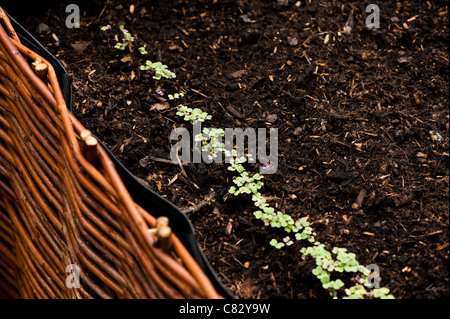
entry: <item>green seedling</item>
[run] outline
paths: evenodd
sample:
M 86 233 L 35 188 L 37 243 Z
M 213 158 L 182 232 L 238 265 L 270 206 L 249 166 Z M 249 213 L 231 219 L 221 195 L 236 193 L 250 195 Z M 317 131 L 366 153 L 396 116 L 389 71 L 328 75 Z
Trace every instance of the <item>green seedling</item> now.
M 122 42 L 120 42 L 116 43 L 115 48 L 119 49 L 120 50 L 125 50 L 127 46 L 128 48 L 129 46 L 130 51 L 132 51 L 132 41 L 133 43 L 135 38 L 131 35 L 127 29 L 125 29 L 123 25 L 120 25 L 119 28 L 123 35 Z
M 173 100 L 182 98 L 184 96 L 184 92 L 178 92 L 180 93 L 169 94 L 168 95 L 169 100 Z
M 342 297 L 342 299 L 361 299 L 368 298 L 391 299 L 395 299 L 395 297 L 391 294 L 389 294 L 390 290 L 389 289 L 384 287 L 382 288 L 377 288 L 367 291 L 365 287 L 363 285 L 357 284 L 356 285 L 351 287 L 347 289 L 345 289 L 345 292 L 347 296 Z
M 238 159 L 234 160 L 230 160 L 231 165 L 228 169 L 232 171 L 237 171 L 241 175 L 233 178 L 233 182 L 238 187 L 232 186 L 228 192 L 236 196 L 242 193 L 249 194 L 253 194 L 253 200 L 259 204 L 255 206 L 262 206 L 265 202 L 258 190 L 265 184 L 260 180 L 264 177 L 262 175 L 258 174 L 251 176 L 245 170 L 241 163 L 243 163 L 243 159 L 245 161 L 245 157 Z
M 373 298 L 386 299 L 395 299 L 395 297 L 391 294 L 389 294 L 390 290 L 388 288 L 384 287 L 382 288 L 376 288 L 371 291 Z
M 306 248 L 303 248 L 299 251 L 305 256 L 310 256 L 316 261 L 316 267 L 312 272 L 321 282 L 324 289 L 328 290 L 332 297 L 336 297 L 338 293 L 345 285 L 341 279 L 331 280 L 332 274 L 347 273 L 356 273 L 360 274 L 355 277 L 356 285 L 344 290 L 346 294 L 345 299 L 361 299 L 367 297 L 390 299 L 395 298 L 388 294 L 390 289 L 384 288 L 378 288 L 368 292 L 362 284 L 367 283 L 368 275 L 370 275 L 370 270 L 359 264 L 356 259 L 356 255 L 352 253 L 348 253 L 345 248 L 334 247 L 331 252 L 325 249 L 325 245 L 315 241 L 314 246 Z
M 209 151 L 208 158 L 212 160 L 214 158 L 218 156 L 218 153 L 224 150 L 225 146 L 222 142 L 222 138 L 226 132 L 222 129 L 208 128 L 203 128 L 202 134 L 197 134 L 194 138 L 195 141 L 201 141 L 201 150 L 205 152 L 205 151 Z M 209 114 L 197 108 L 194 109 L 181 105 L 176 114 L 183 117 L 185 121 L 189 121 L 192 125 L 196 122 L 203 122 L 212 118 Z
M 146 50 L 145 46 L 141 47 L 138 48 L 138 49 L 141 54 L 144 55 L 148 54 L 148 52 Z
M 212 116 L 205 112 L 204 112 L 200 109 L 196 108 L 194 109 L 186 107 L 182 105 L 180 105 L 180 107 L 177 112 L 176 114 L 183 117 L 185 121 L 188 121 L 192 124 L 197 121 L 200 122 L 204 122 L 205 120 L 209 120 L 213 117 Z
M 284 247 L 285 245 L 286 244 L 282 242 L 278 242 L 276 239 L 272 239 L 269 244 L 277 249 L 280 249 Z
M 208 158 L 211 160 L 219 155 L 218 153 L 223 151 L 225 147 L 224 143 L 222 143 L 222 138 L 225 134 L 225 131 L 223 129 L 207 128 L 202 129 L 203 134 L 199 134 L 195 136 L 195 141 L 201 141 L 201 150 L 204 152 L 209 151 Z
M 160 62 L 152 62 L 149 60 L 147 60 L 145 65 L 141 65 L 140 68 L 142 70 L 148 70 L 152 69 L 155 71 L 155 75 L 153 77 L 154 79 L 159 80 L 163 77 L 170 79 L 172 79 L 176 78 L 176 74 L 171 71 L 167 69 L 167 65 L 165 65 Z

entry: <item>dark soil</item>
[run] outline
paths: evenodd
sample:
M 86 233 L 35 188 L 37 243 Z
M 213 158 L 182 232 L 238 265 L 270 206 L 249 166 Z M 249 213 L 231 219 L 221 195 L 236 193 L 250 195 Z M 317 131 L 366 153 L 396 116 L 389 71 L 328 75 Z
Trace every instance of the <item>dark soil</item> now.
M 222 164 L 185 166 L 187 177 L 182 176 L 180 166 L 144 159 L 148 155 L 169 160 L 171 130 L 186 124 L 175 113 L 178 104 L 201 108 L 213 116 L 210 127 L 273 127 L 279 129 L 279 166 L 276 174 L 266 176 L 263 194 L 271 199 L 270 204 L 296 218 L 308 216 L 319 240 L 331 247 L 345 247 L 356 254 L 361 265 L 376 264 L 381 268 L 382 286 L 389 287 L 396 298 L 449 298 L 448 234 L 449 176 L 449 123 L 448 92 L 449 88 L 448 5 L 438 1 L 379 1 L 381 24 L 379 29 L 368 30 L 365 26 L 365 2 L 327 1 L 302 1 L 298 8 L 293 1 L 261 0 L 135 1 L 111 0 L 106 3 L 82 4 L 81 28 L 72 30 L 65 26 L 65 5 L 46 8 L 23 21 L 28 30 L 64 63 L 74 82 L 75 114 L 85 126 L 94 132 L 134 174 L 159 193 L 183 209 L 199 204 L 213 190 L 217 203 L 215 207 L 207 206 L 189 215 L 201 246 L 220 279 L 238 298 L 330 298 L 311 273 L 313 260 L 302 260 L 296 244 L 279 251 L 269 245 L 270 239 L 282 236 L 253 217 L 254 208 L 249 198 L 226 196 L 234 175 Z M 151 72 L 138 69 L 147 60 L 164 62 L 177 75 L 176 79 L 153 80 Z M 114 49 L 120 23 L 136 37 L 133 53 Z M 187 93 L 181 101 L 168 101 L 167 94 L 183 90 Z M 353 27 L 350 35 L 342 31 L 353 8 Z M 367 191 L 360 208 L 352 206 L 361 190 Z M 143 57 L 136 48 L 145 45 L 149 55 Z M 50 29 L 36 30 L 39 23 L 45 23 Z M 112 25 L 112 30 L 103 32 L 100 26 Z M 434 139 L 430 131 L 440 134 L 443 139 Z M 258 164 L 248 168 L 256 172 Z M 130 14 L 130 4 L 136 7 Z

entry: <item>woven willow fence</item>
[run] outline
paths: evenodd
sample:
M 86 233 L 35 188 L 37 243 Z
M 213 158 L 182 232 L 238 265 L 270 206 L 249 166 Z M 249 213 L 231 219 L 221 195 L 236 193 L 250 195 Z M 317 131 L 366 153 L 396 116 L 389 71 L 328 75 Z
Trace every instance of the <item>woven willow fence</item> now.
M 125 187 L 107 154 L 98 142 L 67 109 L 55 72 L 51 64 L 21 43 L 5 12 L 0 7 L 0 298 L 221 298 L 206 275 L 175 234 L 172 233 L 168 219 L 163 217 L 156 218 L 135 203 Z

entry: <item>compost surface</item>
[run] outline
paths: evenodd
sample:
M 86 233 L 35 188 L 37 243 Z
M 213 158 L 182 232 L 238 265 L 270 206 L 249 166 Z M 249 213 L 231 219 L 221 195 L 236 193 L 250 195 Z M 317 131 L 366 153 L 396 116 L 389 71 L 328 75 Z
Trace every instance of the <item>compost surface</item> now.
M 249 197 L 226 194 L 234 175 L 225 164 L 190 164 L 182 167 L 161 161 L 170 159 L 170 132 L 176 127 L 192 127 L 176 114 L 178 104 L 200 108 L 212 115 L 208 126 L 222 128 L 279 128 L 278 172 L 265 177 L 262 192 L 274 207 L 297 218 L 308 216 L 318 240 L 330 247 L 344 247 L 355 254 L 362 265 L 377 264 L 381 273 L 381 285 L 390 288 L 396 298 L 449 298 L 448 240 L 449 148 L 449 95 L 448 6 L 443 2 L 377 1 L 380 11 L 380 29 L 366 29 L 366 3 L 338 1 L 290 1 L 248 0 L 184 1 L 113 1 L 80 4 L 80 28 L 67 28 L 65 6 L 42 7 L 23 20 L 24 26 L 64 64 L 73 79 L 74 95 L 74 113 L 81 122 L 106 144 L 127 168 L 147 185 L 183 209 L 203 203 L 209 197 L 215 198 L 213 203 L 191 211 L 189 215 L 201 247 L 221 280 L 239 298 L 330 298 L 310 271 L 315 267 L 313 260 L 300 258 L 300 242 L 278 251 L 268 244 L 271 238 L 281 239 L 283 234 L 265 226 L 253 216 L 254 207 Z M 151 71 L 139 70 L 146 60 L 161 61 L 176 73 L 176 78 L 155 80 Z M 132 49 L 119 50 L 113 47 L 121 38 L 120 24 L 135 37 Z M 168 100 L 168 93 L 187 92 L 181 100 Z M 248 165 L 248 171 L 257 172 L 259 164 Z M 140 55 L 138 47 L 145 46 L 148 55 Z M 365 193 L 359 208 L 353 203 Z M 110 30 L 100 31 L 105 25 L 112 25 Z

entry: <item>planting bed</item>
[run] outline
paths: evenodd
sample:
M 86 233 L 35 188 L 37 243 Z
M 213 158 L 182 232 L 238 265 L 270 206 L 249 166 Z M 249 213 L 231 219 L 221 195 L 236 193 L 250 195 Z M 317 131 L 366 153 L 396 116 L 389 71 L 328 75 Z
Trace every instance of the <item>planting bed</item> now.
M 262 194 L 269 199 L 271 205 L 295 218 L 308 217 L 319 241 L 330 247 L 344 247 L 355 254 L 362 265 L 378 264 L 381 274 L 381 285 L 389 288 L 396 298 L 449 298 L 448 238 L 449 147 L 448 71 L 448 7 L 439 2 L 379 1 L 381 26 L 371 31 L 365 28 L 365 2 L 303 1 L 296 7 L 296 1 L 257 0 L 163 1 L 112 1 L 79 4 L 82 13 L 79 30 L 66 28 L 65 4 L 41 8 L 28 17 L 17 16 L 27 29 L 63 62 L 73 79 L 74 95 L 74 114 L 144 183 L 184 210 L 214 195 L 215 203 L 189 213 L 201 247 L 221 280 L 238 298 L 330 298 L 311 271 L 315 266 L 313 260 L 301 258 L 299 242 L 278 251 L 268 244 L 272 238 L 282 239 L 283 234 L 265 226 L 253 216 L 254 207 L 250 198 L 227 194 L 233 175 L 224 164 L 195 164 L 184 166 L 186 177 L 179 166 L 157 160 L 168 159 L 171 146 L 169 135 L 174 127 L 189 126 L 176 113 L 178 104 L 200 108 L 212 115 L 209 126 L 225 128 L 279 128 L 278 173 L 265 176 Z M 162 62 L 177 74 L 175 79 L 153 80 L 151 71 L 140 70 L 146 59 Z M 133 52 L 115 49 L 115 35 L 120 36 L 119 25 L 124 25 L 135 38 Z M 181 100 L 169 101 L 166 95 L 182 91 L 187 92 Z M 353 8 L 353 27 L 348 35 L 343 30 Z M 359 207 L 353 204 L 362 190 L 367 191 Z M 145 44 L 147 56 L 140 55 L 137 48 Z M 109 25 L 113 28 L 102 32 L 99 27 Z M 249 170 L 257 173 L 259 166 L 255 164 Z

